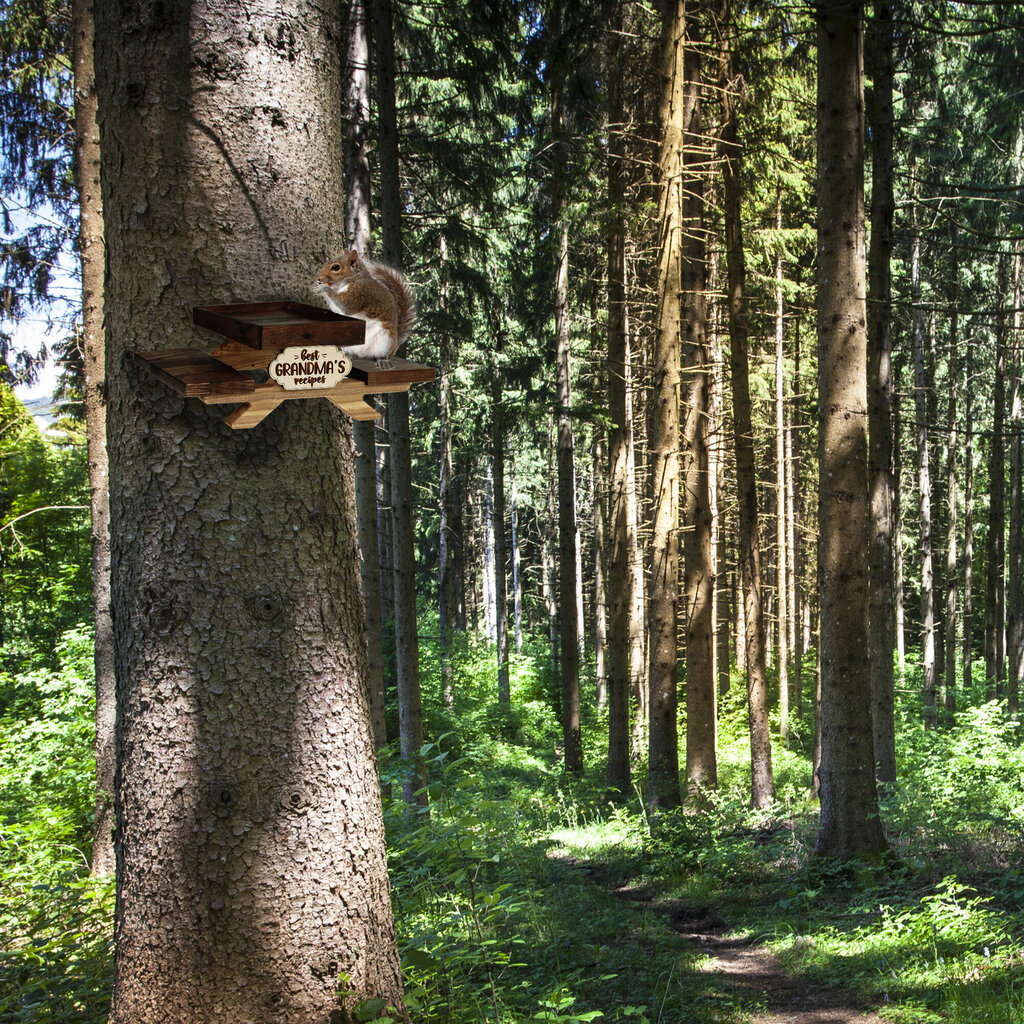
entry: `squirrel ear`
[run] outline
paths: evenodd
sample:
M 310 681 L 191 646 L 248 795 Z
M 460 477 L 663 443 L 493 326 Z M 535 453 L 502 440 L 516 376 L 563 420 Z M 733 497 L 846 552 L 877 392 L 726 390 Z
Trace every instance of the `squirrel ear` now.
M 349 265 L 354 267 L 358 260 L 358 255 L 357 251 L 353 248 L 349 252 L 347 257 Z

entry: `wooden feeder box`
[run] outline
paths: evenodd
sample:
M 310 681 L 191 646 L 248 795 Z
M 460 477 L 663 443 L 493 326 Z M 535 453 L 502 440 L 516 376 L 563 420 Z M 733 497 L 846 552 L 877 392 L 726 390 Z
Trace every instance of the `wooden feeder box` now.
M 412 384 L 431 381 L 437 375 L 435 369 L 401 359 L 391 359 L 389 368 L 378 368 L 376 359 L 351 359 L 333 350 L 364 343 L 365 322 L 297 302 L 283 301 L 193 307 L 193 323 L 220 334 L 223 339 L 211 354 L 184 348 L 138 353 L 138 357 L 179 394 L 201 400 L 205 405 L 242 403 L 225 418 L 234 430 L 254 427 L 285 400 L 326 398 L 355 420 L 375 420 L 380 414 L 365 401 L 366 395 L 407 391 Z M 259 383 L 244 371 L 272 371 L 285 374 Z

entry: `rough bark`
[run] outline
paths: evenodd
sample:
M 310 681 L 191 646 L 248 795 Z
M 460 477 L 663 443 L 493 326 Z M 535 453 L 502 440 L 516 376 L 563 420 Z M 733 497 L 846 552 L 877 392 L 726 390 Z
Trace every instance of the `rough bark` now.
M 519 538 L 518 517 L 518 503 L 515 479 L 515 464 L 514 447 L 510 438 L 508 446 L 509 466 L 510 521 L 512 552 L 513 595 L 514 611 L 515 644 L 517 653 L 522 650 L 523 640 L 523 625 L 522 621 L 523 601 L 521 562 L 522 557 Z
M 1021 375 L 1022 360 L 1018 346 L 1020 335 L 1021 273 L 1021 256 L 1018 242 L 1014 259 L 1013 306 L 1014 346 L 1016 353 L 1012 367 L 1012 393 L 1009 424 L 1010 471 L 1009 490 L 1009 538 L 1006 581 L 1007 595 L 1007 709 L 1012 716 L 1018 714 L 1021 686 L 1024 681 L 1024 508 L 1022 504 L 1022 478 L 1024 410 Z
M 604 446 L 600 431 L 595 428 L 594 432 L 590 482 L 593 505 L 593 544 L 592 548 L 593 568 L 593 610 L 595 653 L 595 697 L 596 707 L 603 710 L 608 707 L 608 674 L 607 670 L 608 634 L 608 610 L 605 563 L 606 541 L 606 515 L 603 489 L 599 481 L 600 468 L 605 462 Z
M 900 364 L 896 360 L 892 365 L 894 380 L 892 408 L 892 439 L 894 487 L 892 493 L 894 608 L 897 661 L 901 678 L 905 672 L 906 660 L 906 615 L 905 611 L 903 518 L 902 483 L 903 474 L 902 451 L 902 422 L 900 398 Z
M 110 603 L 110 553 L 104 326 L 104 247 L 102 201 L 100 183 L 100 155 L 94 61 L 93 0 L 76 0 L 72 9 L 73 56 L 75 87 L 75 170 L 80 212 L 79 244 L 82 279 L 82 342 L 85 376 L 84 400 L 91 511 L 91 547 L 95 648 L 95 743 L 96 789 L 90 869 L 94 876 L 109 876 L 115 873 L 114 832 L 114 802 L 116 694 L 113 636 Z
M 801 340 L 800 321 L 797 317 L 794 339 L 794 370 L 792 416 L 789 438 L 792 486 L 791 517 L 792 538 L 791 543 L 792 556 L 794 635 L 794 654 L 795 676 L 793 699 L 797 715 L 801 715 L 803 707 L 803 668 L 804 654 L 807 644 L 805 638 L 805 613 L 809 625 L 809 602 L 805 601 L 801 577 L 804 561 L 801 524 L 802 520 L 800 474 L 802 447 L 801 439 L 803 427 L 803 389 L 801 373 Z
M 786 447 L 784 351 L 784 323 L 783 262 L 781 248 L 776 255 L 775 391 L 775 454 L 777 493 L 776 542 L 778 557 L 777 577 L 778 611 L 778 672 L 780 731 L 783 740 L 788 739 L 790 708 L 789 671 L 790 646 L 789 565 L 787 545 L 788 532 L 787 523 L 789 512 L 786 489 L 787 470 Z M 777 229 L 781 232 L 783 226 L 781 192 L 777 201 Z
M 920 242 L 915 209 L 912 213 L 911 266 L 911 289 L 913 308 L 913 323 L 914 385 L 920 515 L 923 692 L 924 704 L 924 718 L 926 727 L 934 726 L 936 719 L 936 689 L 937 677 L 936 654 L 935 593 L 933 560 L 931 463 L 929 454 L 927 394 L 928 384 L 925 365 L 923 316 L 921 307 Z
M 607 784 L 625 796 L 630 793 L 630 728 L 629 724 L 632 584 L 632 575 L 628 511 L 628 495 L 633 469 L 631 455 L 631 423 L 628 414 L 628 346 L 626 330 L 626 230 L 622 203 L 625 175 L 624 107 L 621 76 L 609 56 L 609 115 L 607 165 L 608 191 L 612 203 L 607 224 L 608 276 L 607 348 L 608 352 L 609 453 L 608 592 L 609 637 L 606 663 L 609 725 Z M 618 6 L 616 27 L 622 28 L 621 6 Z M 618 44 L 612 44 L 613 55 Z
M 973 571 L 974 495 L 974 437 L 973 392 L 974 376 L 973 345 L 966 345 L 964 404 L 965 444 L 964 453 L 964 530 L 963 582 L 962 685 L 966 693 L 970 693 L 973 683 Z
M 713 610 L 712 518 L 710 497 L 708 423 L 710 384 L 707 339 L 707 244 L 704 214 L 706 182 L 712 162 L 703 134 L 701 102 L 702 73 L 698 33 L 699 19 L 695 7 L 689 5 L 685 24 L 683 178 L 681 277 L 683 293 L 681 364 L 682 414 L 682 522 L 688 527 L 683 534 L 684 565 L 682 595 L 685 607 L 686 654 L 686 773 L 690 795 L 717 788 L 715 644 Z
M 440 345 L 439 394 L 439 431 L 440 461 L 438 502 L 439 524 L 439 624 L 442 685 L 442 699 L 450 708 L 454 702 L 452 655 L 452 640 L 457 617 L 456 562 L 455 550 L 461 547 L 461 532 L 456 525 L 459 519 L 455 494 L 452 436 L 452 348 L 450 334 L 443 330 Z
M 367 646 L 367 688 L 375 746 L 379 749 L 387 744 L 385 716 L 384 667 L 380 575 L 378 556 L 376 453 L 376 427 L 373 421 L 353 422 L 353 434 L 356 452 L 355 473 L 357 530 L 360 555 L 360 570 L 365 612 L 365 634 Z M 366 252 L 370 241 L 370 170 L 368 156 L 368 132 L 370 93 L 370 77 L 366 14 L 363 0 L 351 0 L 348 6 L 346 28 L 344 165 L 345 169 L 345 239 L 360 252 Z
M 679 562 L 679 404 L 680 400 L 682 199 L 680 193 L 683 169 L 683 134 L 687 116 L 684 108 L 685 0 L 670 0 L 665 10 L 662 34 L 662 138 L 660 156 L 661 192 L 658 220 L 659 246 L 658 326 L 654 345 L 648 435 L 652 490 L 651 561 L 649 577 L 649 804 L 652 811 L 680 804 L 677 722 L 677 605 Z
M 766 808 L 774 801 L 774 790 L 769 732 L 764 618 L 762 602 L 760 541 L 757 504 L 754 438 L 751 413 L 748 354 L 748 318 L 740 193 L 740 151 L 737 138 L 737 118 L 731 80 L 731 69 L 726 59 L 723 69 L 724 124 L 722 134 L 723 170 L 730 348 L 733 400 L 733 422 L 739 519 L 738 560 L 740 564 L 744 659 L 747 682 L 749 728 L 751 740 L 751 801 L 753 807 Z
M 956 665 L 958 554 L 958 501 L 957 454 L 959 447 L 958 422 L 960 348 L 959 323 L 959 268 L 954 248 L 952 271 L 951 303 L 948 351 L 948 394 L 946 428 L 948 451 L 946 471 L 947 531 L 946 535 L 945 618 L 945 709 L 951 721 L 956 709 Z
M 870 699 L 870 668 L 868 660 L 869 552 L 871 519 L 867 481 L 867 351 L 864 244 L 863 166 L 863 32 L 861 4 L 841 0 L 816 5 L 818 57 L 817 91 L 818 217 L 819 469 L 821 569 L 821 706 L 820 821 L 815 850 L 818 855 L 843 859 L 877 856 L 888 848 L 878 815 Z
M 380 799 L 366 699 L 350 434 L 341 413 L 320 401 L 288 402 L 255 429 L 234 432 L 221 422 L 225 410 L 181 398 L 141 367 L 133 351 L 197 345 L 187 312 L 194 305 L 306 295 L 311 274 L 343 230 L 333 180 L 341 161 L 338 7 L 280 5 L 239 25 L 234 8 L 199 1 L 129 6 L 103 1 L 95 7 L 108 275 L 106 299 L 113 606 L 118 694 L 118 881 L 112 1023 L 125 1024 L 303 1020 L 325 1024 L 347 1016 L 337 993 L 342 972 L 353 1000 L 375 997 L 399 1003 L 402 987 L 390 908 Z
M 579 677 L 580 652 L 576 499 L 574 437 L 570 411 L 571 344 L 568 301 L 568 229 L 565 195 L 567 167 L 566 141 L 562 136 L 564 125 L 562 69 L 557 69 L 552 90 L 551 107 L 555 154 L 551 191 L 552 221 L 556 242 L 554 311 L 556 326 L 558 527 L 558 615 L 560 639 L 560 671 L 562 691 L 562 717 L 565 771 L 578 774 L 584 770 L 580 714 Z
M 491 410 L 491 462 L 493 469 L 494 588 L 495 608 L 497 676 L 497 699 L 500 706 L 507 707 L 511 704 L 509 666 L 506 566 L 507 558 L 505 531 L 506 511 L 504 457 L 506 439 L 504 423 L 503 391 L 500 362 L 502 347 L 500 332 L 495 343 L 495 364 L 492 377 Z
M 892 322 L 891 267 L 894 210 L 893 159 L 893 25 L 891 5 L 884 0 L 877 0 L 868 30 L 868 50 L 873 80 L 872 101 L 868 109 L 871 137 L 872 174 L 871 233 L 868 273 L 868 383 L 869 477 L 872 510 L 871 587 L 869 619 L 872 721 L 877 779 L 882 782 L 895 782 L 894 664 L 895 628 L 893 601 L 892 472 L 892 382 L 891 378 Z
M 393 563 L 394 615 L 401 757 L 412 767 L 403 781 L 403 798 L 407 803 L 427 806 L 425 769 L 419 752 L 423 745 L 423 726 L 420 682 L 416 600 L 415 532 L 412 484 L 409 393 L 389 394 L 387 423 L 391 480 L 391 538 Z M 372 0 L 372 10 L 378 119 L 377 128 L 381 196 L 380 203 L 381 233 L 384 261 L 395 267 L 402 267 L 401 212 L 395 83 L 395 60 L 391 0 Z
M 1007 341 L 1006 308 L 1008 284 L 1007 258 L 1002 254 L 999 259 L 997 286 L 996 364 L 994 377 L 992 430 L 989 455 L 989 494 L 988 533 L 986 546 L 985 635 L 986 700 L 994 700 L 1000 692 L 1002 677 L 1004 626 L 1005 520 L 1005 374 Z

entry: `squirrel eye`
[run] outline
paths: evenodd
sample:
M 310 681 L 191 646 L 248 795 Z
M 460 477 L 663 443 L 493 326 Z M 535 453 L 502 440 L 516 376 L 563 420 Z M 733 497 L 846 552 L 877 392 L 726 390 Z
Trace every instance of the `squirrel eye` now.
M 336 263 L 332 265 L 331 270 L 334 272 L 339 272 L 341 269 L 341 265 Z

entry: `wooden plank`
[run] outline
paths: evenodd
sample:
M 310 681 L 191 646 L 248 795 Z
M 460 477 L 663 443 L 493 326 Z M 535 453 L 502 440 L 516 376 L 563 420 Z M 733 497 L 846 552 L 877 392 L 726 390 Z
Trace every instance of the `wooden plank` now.
M 436 370 L 431 367 L 398 358 L 391 359 L 392 369 L 382 369 L 377 367 L 376 360 L 370 359 L 353 358 L 353 369 L 349 379 L 363 381 L 367 386 L 366 391 L 377 392 L 381 386 L 422 383 L 434 380 L 436 376 Z
M 276 351 L 263 349 L 255 349 L 236 341 L 226 340 L 213 351 L 212 355 L 220 361 L 237 370 L 266 370 L 277 355 Z
M 244 394 L 253 392 L 257 386 L 253 380 L 210 355 L 194 349 L 180 348 L 137 353 L 138 358 L 150 366 L 160 379 L 184 396 L 201 398 L 225 393 Z
M 371 421 L 380 418 L 380 413 L 364 400 L 331 394 L 327 396 L 330 401 L 354 420 L 363 421 Z
M 243 404 L 234 410 L 225 418 L 225 422 L 233 429 L 248 429 L 257 425 L 279 406 L 284 399 L 276 397 L 266 397 L 255 401 Z
M 361 344 L 365 336 L 365 323 L 361 320 L 343 316 L 326 309 L 289 301 L 193 307 L 193 323 L 211 330 L 230 340 L 258 349 L 273 348 L 279 351 L 291 345 L 328 344 L 344 346 Z

